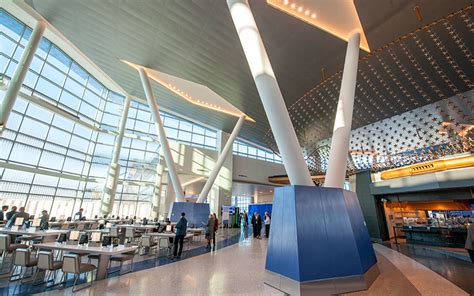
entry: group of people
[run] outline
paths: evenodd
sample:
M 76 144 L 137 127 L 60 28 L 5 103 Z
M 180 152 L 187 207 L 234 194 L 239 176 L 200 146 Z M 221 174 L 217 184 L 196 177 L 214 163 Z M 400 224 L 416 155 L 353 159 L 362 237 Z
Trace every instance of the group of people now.
M 172 259 L 180 259 L 183 249 L 184 239 L 186 235 L 187 229 L 187 225 L 188 223 L 185 217 L 186 214 L 183 212 L 180 219 L 177 223 L 175 227 L 176 231 L 175 232 L 173 256 Z M 210 251 L 211 247 L 212 242 L 212 249 L 215 250 L 216 242 L 216 233 L 218 229 L 219 222 L 218 221 L 217 215 L 214 213 L 208 216 L 209 218 L 206 227 L 206 231 L 207 247 Z
M 259 212 L 254 212 L 251 222 L 253 230 L 253 237 L 259 239 L 261 239 L 262 221 L 262 220 L 261 216 Z M 265 216 L 263 223 L 265 227 L 265 235 L 268 239 L 270 233 L 271 215 L 269 212 L 265 212 L 264 216 Z
M 25 211 L 25 207 L 20 207 L 19 210 L 16 206 L 12 206 L 12 208 L 8 212 L 9 206 L 2 206 L 2 210 L 0 213 L 0 221 L 5 221 L 5 227 L 9 228 L 14 225 L 17 218 L 23 218 L 23 225 L 29 222 L 30 214 Z M 46 209 L 41 212 L 40 230 L 45 230 L 49 228 L 49 215 Z

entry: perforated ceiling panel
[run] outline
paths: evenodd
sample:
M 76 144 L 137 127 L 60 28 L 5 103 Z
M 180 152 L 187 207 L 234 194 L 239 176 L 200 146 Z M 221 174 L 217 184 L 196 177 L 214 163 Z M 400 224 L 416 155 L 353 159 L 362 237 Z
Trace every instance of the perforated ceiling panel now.
M 352 135 L 350 144 L 349 171 L 364 169 L 382 170 L 459 153 L 471 151 L 473 147 L 474 123 L 473 68 L 474 61 L 472 55 L 474 26 L 472 20 L 472 7 L 467 7 L 390 43 L 362 59 L 359 67 Z M 317 86 L 290 107 L 290 114 L 297 129 L 299 138 L 305 149 L 309 166 L 314 173 L 320 174 L 326 171 L 332 124 L 339 94 L 339 87 L 342 74 L 338 73 Z M 270 131 L 267 134 L 269 145 L 273 142 Z M 368 121 L 374 122 L 367 126 Z
M 176 76 L 206 85 L 241 110 L 256 120 L 255 124 L 246 122 L 240 134 L 244 138 L 265 145 L 264 136 L 269 127 L 231 18 L 224 0 L 197 0 L 193 1 L 161 0 L 30 0 L 26 1 L 129 93 L 144 98 L 139 78 L 135 71 L 120 63 L 118 59 L 124 59 Z M 320 82 L 342 68 L 345 50 L 345 42 L 267 5 L 264 0 L 251 0 L 250 3 L 286 102 L 290 106 Z M 466 6 L 470 1 L 461 0 L 439 1 L 425 0 L 412 1 L 370 0 L 356 0 L 355 3 L 371 49 L 375 49 L 428 23 Z M 231 131 L 236 119 L 192 106 L 157 86 L 155 90 L 159 104 L 174 111 L 221 129 Z M 374 108 L 372 116 L 358 117 L 356 126 L 367 124 L 383 118 L 384 113 L 380 114 Z M 358 93 L 359 103 L 355 112 L 366 113 L 360 104 L 371 105 L 372 95 L 368 96 Z M 327 134 L 332 128 L 332 120 L 323 120 L 314 128 Z M 424 18 L 421 23 L 413 12 L 414 5 L 419 5 Z M 325 113 L 333 112 L 335 108 L 321 100 Z M 406 111 L 405 106 L 394 105 L 396 113 Z M 329 91 L 335 96 L 334 87 L 339 88 L 339 83 L 335 81 L 335 86 L 328 85 Z M 323 90 L 324 96 L 330 99 L 332 95 Z M 384 88 L 378 81 L 373 87 Z M 299 134 L 305 130 L 297 125 Z M 393 100 L 389 97 L 384 94 L 384 100 Z M 311 102 L 313 109 L 318 107 Z M 385 73 L 382 79 L 388 79 Z M 368 74 L 372 69 L 366 68 Z

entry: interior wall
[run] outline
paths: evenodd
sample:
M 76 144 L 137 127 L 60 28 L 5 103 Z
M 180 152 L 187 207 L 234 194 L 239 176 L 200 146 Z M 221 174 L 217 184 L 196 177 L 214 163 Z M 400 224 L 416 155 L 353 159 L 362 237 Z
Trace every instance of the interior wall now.
M 371 183 L 372 183 L 370 171 L 365 171 L 356 174 L 355 181 L 355 186 L 356 192 L 363 214 L 370 237 L 374 240 L 383 240 L 388 238 L 388 234 L 386 231 L 386 227 L 384 224 L 384 216 L 383 211 L 378 207 L 377 202 L 375 196 L 371 194 L 370 187 Z
M 274 185 L 268 181 L 268 177 L 274 175 L 286 175 L 286 171 L 283 164 L 270 162 L 265 161 L 241 156 L 237 155 L 233 155 L 233 168 L 232 177 L 233 181 L 261 184 Z
M 273 203 L 273 193 L 271 194 L 259 194 L 255 196 L 255 198 L 254 203 L 262 204 L 269 203 Z
M 232 154 L 232 149 L 226 158 L 217 178 L 209 194 L 208 199 L 211 211 L 219 215 L 221 206 L 231 204 L 232 184 L 235 181 L 257 184 L 275 185 L 267 181 L 270 175 L 284 175 L 286 172 L 282 164 L 269 162 L 261 160 L 249 158 Z M 202 176 L 207 177 L 213 169 L 221 150 L 229 138 L 229 133 L 221 132 L 218 139 L 218 151 L 195 147 L 175 142 L 170 142 L 170 147 L 178 174 L 182 183 L 185 178 L 190 179 Z M 163 217 L 167 217 L 171 203 L 175 200 L 175 194 L 167 175 L 166 165 L 161 157 L 160 163 L 165 169 L 162 178 L 161 189 L 161 197 L 159 209 L 159 215 Z M 269 195 L 265 195 L 255 196 L 255 203 L 271 203 L 273 199 L 273 194 Z M 194 190 L 195 189 L 204 185 L 205 180 L 193 185 Z

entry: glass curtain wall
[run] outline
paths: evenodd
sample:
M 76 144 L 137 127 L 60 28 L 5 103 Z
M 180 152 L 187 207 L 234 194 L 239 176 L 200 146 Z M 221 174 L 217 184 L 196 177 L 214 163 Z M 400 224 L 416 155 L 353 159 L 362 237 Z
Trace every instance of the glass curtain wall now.
M 241 212 L 246 211 L 248 212 L 248 206 L 253 203 L 253 197 L 251 196 L 242 196 L 238 195 L 240 196 L 232 196 L 231 198 L 231 202 L 232 206 L 239 207 Z
M 30 214 L 38 215 L 44 208 L 56 217 L 69 217 L 82 206 L 87 217 L 99 215 L 99 208 L 108 167 L 110 163 L 117 128 L 122 110 L 124 97 L 107 89 L 66 54 L 48 40 L 43 37 L 33 60 L 21 91 L 22 95 L 18 97 L 8 122 L 0 138 L 0 205 L 25 206 Z M 160 147 L 147 105 L 132 101 L 120 158 L 121 168 L 116 198 L 113 210 L 115 215 L 149 217 Z M 0 8 L 0 76 L 5 84 L 12 76 L 31 33 L 31 29 Z M 166 113 L 162 113 L 169 139 L 195 146 L 216 150 L 217 132 Z M 53 107 L 47 109 L 30 102 L 28 96 L 38 97 Z M 4 99 L 5 89 L 4 85 L 0 89 L 0 102 Z M 64 117 L 55 112 L 55 108 L 71 115 Z
M 247 142 L 242 141 L 237 139 L 233 144 L 233 154 L 251 158 L 272 162 L 278 163 L 282 163 L 280 156 L 270 151 L 259 148 Z

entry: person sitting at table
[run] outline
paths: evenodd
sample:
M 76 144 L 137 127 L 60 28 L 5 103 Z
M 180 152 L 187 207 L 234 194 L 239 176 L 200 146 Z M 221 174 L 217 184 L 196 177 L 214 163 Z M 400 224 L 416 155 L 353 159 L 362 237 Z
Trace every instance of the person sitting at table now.
M 74 220 L 81 220 L 82 218 L 83 208 L 79 208 L 81 209 L 74 215 Z
M 19 212 L 15 213 L 8 222 L 8 227 L 10 227 L 15 224 L 16 217 L 17 218 L 23 218 L 23 225 L 29 221 L 29 219 L 30 215 L 26 212 L 25 211 L 25 207 L 20 207 L 19 210 Z
M 4 205 L 3 207 L 2 205 L 2 209 L 0 213 L 0 221 L 3 221 L 5 218 L 4 213 L 5 215 L 5 213 L 8 209 L 9 207 Z
M 7 218 L 4 220 L 8 221 L 12 218 L 11 217 L 17 213 L 17 208 L 18 207 L 14 206 L 10 209 L 12 210 L 10 211 L 5 214 L 5 218 Z
M 187 223 L 188 223 L 185 217 L 185 213 L 183 212 L 180 219 L 176 225 L 176 233 L 174 243 L 174 248 L 173 257 L 179 259 L 180 259 L 182 253 L 184 240 L 187 230 Z M 178 250 L 178 242 L 179 244 L 179 253 Z
M 48 210 L 43 210 L 41 213 L 40 229 L 42 230 L 46 230 L 49 229 L 49 215 L 47 211 Z

